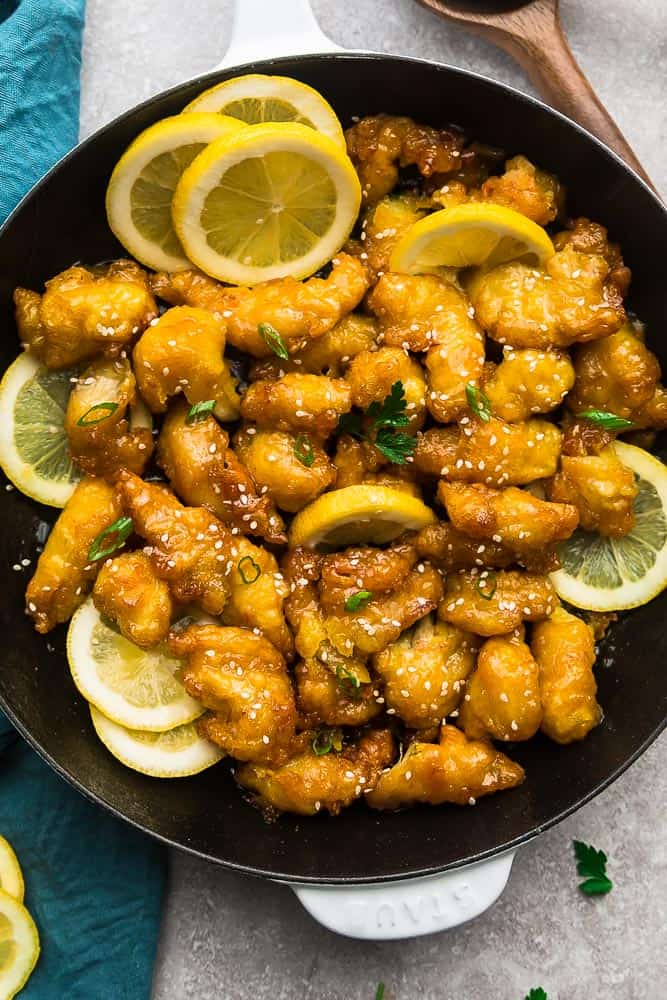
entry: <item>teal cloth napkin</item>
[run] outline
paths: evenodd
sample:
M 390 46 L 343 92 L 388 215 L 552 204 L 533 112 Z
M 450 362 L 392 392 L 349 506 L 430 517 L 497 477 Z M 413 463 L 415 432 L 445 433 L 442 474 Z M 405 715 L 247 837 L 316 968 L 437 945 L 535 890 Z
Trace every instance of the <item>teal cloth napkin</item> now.
M 38 926 L 43 950 L 38 964 L 20 1000 L 142 1000 L 149 998 L 165 880 L 165 849 L 87 801 L 59 778 L 17 735 L 6 718 L 0 712 L 0 832 L 14 845 L 26 878 L 26 903 Z M 34 182 L 78 140 L 79 80 L 85 0 L 0 0 L 0 223 Z

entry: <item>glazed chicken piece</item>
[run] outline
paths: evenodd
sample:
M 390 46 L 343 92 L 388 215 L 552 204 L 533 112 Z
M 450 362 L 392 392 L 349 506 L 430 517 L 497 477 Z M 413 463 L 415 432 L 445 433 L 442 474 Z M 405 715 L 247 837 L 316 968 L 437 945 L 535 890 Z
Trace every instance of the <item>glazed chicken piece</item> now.
M 555 176 L 537 168 L 525 156 L 517 156 L 505 162 L 505 172 L 498 176 L 491 176 L 482 185 L 480 190 L 472 193 L 471 200 L 481 200 L 505 206 L 521 213 L 541 226 L 545 226 L 556 219 L 562 209 L 564 193 L 560 184 Z
M 609 444 L 598 454 L 579 456 L 562 455 L 560 469 L 546 487 L 549 498 L 554 501 L 573 505 L 579 511 L 580 525 L 585 530 L 616 538 L 627 535 L 634 527 L 635 519 L 633 507 L 638 491 L 633 471 L 619 460 L 613 444 Z
M 235 758 L 266 763 L 285 761 L 295 735 L 296 711 L 292 686 L 283 657 L 266 638 L 246 629 L 205 624 L 188 626 L 184 631 L 171 630 L 168 646 L 172 655 L 188 660 L 182 672 L 182 681 L 188 693 L 213 713 L 198 721 L 199 732 Z
M 336 429 L 341 414 L 348 412 L 352 405 L 350 385 L 343 379 L 333 379 L 326 376 L 293 372 L 275 380 L 261 380 L 253 382 L 248 388 L 241 403 L 241 415 L 245 420 L 256 423 L 258 427 L 298 434 L 310 434 L 320 439 L 328 437 Z
M 550 412 L 561 404 L 574 384 L 575 377 L 573 365 L 566 353 L 559 351 L 540 351 L 532 349 L 517 350 L 504 348 L 502 362 L 497 366 L 486 364 L 482 381 L 483 390 L 489 400 L 491 412 L 496 417 L 510 423 L 528 420 L 533 414 Z
M 266 637 L 288 660 L 293 655 L 293 640 L 285 620 L 283 606 L 288 590 L 274 555 L 262 546 L 256 546 L 239 534 L 234 541 L 236 562 L 229 576 L 230 595 L 222 613 L 222 621 L 228 625 L 244 626 L 256 632 L 261 631 Z
M 135 378 L 128 360 L 124 358 L 113 359 L 101 357 L 94 360 L 77 379 L 68 400 L 64 424 L 67 435 L 70 454 L 75 463 L 89 475 L 109 476 L 123 467 L 141 476 L 151 456 L 154 445 L 150 415 L 137 395 Z
M 73 266 L 46 282 L 44 294 L 18 287 L 14 293 L 18 332 L 22 343 L 49 368 L 55 369 L 70 366 L 102 353 L 115 356 L 158 315 L 156 304 L 148 286 L 146 273 L 132 261 L 120 260 L 92 271 L 80 266 Z
M 290 354 L 295 354 L 332 329 L 346 315 L 356 308 L 368 289 L 369 279 L 363 263 L 350 255 L 342 253 L 333 259 L 331 274 L 325 279 L 314 277 L 302 282 L 289 277 L 260 283 L 252 288 L 224 286 L 198 271 L 185 271 L 172 274 L 161 272 L 152 277 L 152 286 L 156 295 L 170 303 L 201 307 L 219 313 L 227 324 L 227 340 L 235 347 L 258 358 L 269 357 L 275 352 L 259 331 L 259 324 L 269 324 L 280 336 Z
M 318 442 L 306 435 L 294 436 L 285 432 L 262 430 L 250 426 L 241 428 L 234 437 L 234 447 L 237 455 L 248 469 L 260 492 L 265 490 L 279 509 L 292 513 L 299 511 L 336 482 L 336 471 L 327 454 Z
M 117 494 L 124 512 L 132 518 L 135 530 L 149 545 L 143 550 L 149 555 L 155 574 L 169 584 L 173 597 L 181 603 L 198 603 L 210 615 L 220 615 L 230 595 L 230 575 L 239 558 L 238 541 L 216 517 L 203 507 L 184 507 L 167 487 L 145 481 L 124 469 L 116 476 Z
M 568 246 L 578 252 L 602 256 L 608 263 L 610 270 L 609 278 L 612 283 L 616 285 L 624 298 L 627 294 L 631 279 L 631 270 L 625 266 L 619 245 L 609 242 L 606 227 L 582 217 L 574 220 L 567 229 L 557 234 L 553 241 L 556 249 L 561 250 Z
M 512 634 L 488 639 L 479 651 L 476 670 L 469 678 L 458 721 L 469 739 L 489 738 L 506 741 L 520 741 L 530 739 L 539 729 L 542 717 L 538 666 L 525 640 L 522 626 Z
M 450 725 L 442 725 L 439 744 L 412 742 L 399 762 L 382 775 L 375 788 L 366 799 L 372 808 L 387 810 L 403 808 L 419 803 L 437 805 L 447 802 L 461 805 L 474 804 L 477 798 L 517 786 L 523 782 L 525 775 L 523 768 L 485 741 L 468 739 L 459 729 Z
M 84 600 L 100 568 L 101 561 L 89 561 L 89 550 L 99 534 L 117 521 L 123 512 L 113 489 L 101 479 L 85 478 L 77 486 L 54 525 L 38 560 L 35 572 L 27 587 L 26 596 L 26 611 L 35 623 L 36 631 L 46 634 L 57 625 L 68 620 Z
M 350 360 L 362 351 L 371 349 L 375 344 L 377 334 L 376 323 L 372 317 L 351 313 L 342 318 L 331 330 L 311 342 L 300 351 L 293 354 L 286 360 L 273 355 L 255 362 L 250 371 L 250 381 L 261 379 L 277 379 L 289 372 L 296 371 L 313 374 L 323 374 L 333 378 L 340 378 L 345 372 Z
M 426 351 L 425 365 L 428 389 L 426 401 L 429 410 L 435 419 L 446 424 L 467 412 L 466 385 L 480 379 L 484 365 L 484 337 L 473 317 L 470 304 L 464 294 L 450 282 L 434 275 L 410 275 L 387 273 L 382 276 L 368 298 L 368 307 L 378 318 L 381 336 L 386 344 L 413 351 Z
M 138 646 L 148 648 L 159 644 L 166 638 L 169 631 L 173 609 L 173 604 L 168 585 L 157 576 L 147 555 L 140 550 L 121 554 L 104 562 L 95 582 L 93 590 L 93 600 L 98 611 L 117 625 L 123 636 Z
M 512 547 L 489 540 L 482 542 L 459 531 L 449 522 L 438 522 L 422 529 L 415 537 L 414 544 L 419 554 L 430 561 L 444 574 L 454 570 L 490 567 L 497 568 L 505 568 L 516 562 L 530 572 L 542 575 L 552 572 L 560 567 L 560 561 L 554 547 L 516 551 Z
M 533 628 L 531 648 L 540 670 L 540 689 L 544 714 L 541 727 L 542 731 L 556 742 L 564 744 L 583 739 L 603 719 L 602 711 L 596 700 L 597 687 L 593 671 L 595 652 L 593 633 L 590 627 L 580 619 L 558 606 L 549 618 Z
M 259 493 L 251 474 L 229 445 L 229 436 L 211 415 L 187 423 L 189 408 L 183 401 L 172 405 L 162 426 L 158 442 L 157 459 L 169 479 L 173 489 L 188 505 L 205 507 L 214 513 L 223 523 L 238 530 L 244 534 L 257 535 L 274 544 L 284 544 L 286 540 L 285 526 L 268 493 Z
M 465 682 L 474 667 L 479 641 L 476 637 L 429 615 L 372 659 L 374 667 L 384 683 L 384 696 L 388 711 L 399 716 L 408 727 L 420 730 L 439 725 L 445 717 L 457 708 L 465 690 Z
M 337 438 L 335 455 L 333 461 L 337 471 L 336 488 L 341 489 L 347 486 L 365 483 L 389 486 L 395 489 L 403 490 L 411 495 L 421 498 L 421 491 L 414 479 L 414 466 L 410 463 L 403 465 L 390 465 L 386 457 L 369 441 L 359 441 L 350 435 L 342 434 Z
M 374 281 L 385 272 L 390 270 L 390 259 L 392 251 L 405 232 L 431 209 L 437 207 L 430 198 L 417 194 L 412 191 L 405 191 L 384 197 L 366 211 L 362 223 L 360 240 L 350 240 L 348 251 L 359 256 L 368 269 Z
M 298 705 L 303 717 L 305 728 L 312 729 L 322 726 L 361 726 L 380 713 L 383 703 L 373 682 L 364 683 L 341 662 L 337 673 L 333 672 L 330 664 L 326 664 L 313 657 L 299 662 L 294 670 L 298 696 Z
M 228 364 L 223 357 L 225 342 L 225 326 L 222 320 L 206 310 L 183 306 L 170 309 L 146 330 L 135 347 L 133 357 L 135 371 L 141 395 L 154 413 L 165 412 L 170 397 L 182 392 L 190 404 L 216 400 L 215 413 L 220 420 L 229 421 L 238 419 L 240 400 Z
M 414 433 L 423 425 L 426 409 L 426 382 L 421 365 L 402 348 L 394 347 L 382 347 L 375 351 L 362 351 L 350 363 L 346 376 L 351 389 L 351 400 L 354 405 L 365 410 L 374 402 L 382 404 L 391 391 L 396 382 L 400 382 L 404 390 L 406 415 L 410 421 L 406 429 L 408 433 Z
M 519 262 L 503 264 L 483 274 L 472 282 L 470 292 L 478 323 L 494 341 L 517 348 L 556 349 L 609 336 L 622 326 L 626 318 L 621 292 L 610 278 L 610 268 L 603 256 L 579 253 L 568 246 L 551 257 L 540 270 Z
M 549 616 L 557 605 L 558 601 L 552 585 L 547 577 L 517 570 L 481 571 L 475 569 L 456 572 L 447 577 L 444 598 L 438 608 L 438 617 L 464 630 L 484 636 L 505 635 L 515 630 L 525 621 L 539 621 Z

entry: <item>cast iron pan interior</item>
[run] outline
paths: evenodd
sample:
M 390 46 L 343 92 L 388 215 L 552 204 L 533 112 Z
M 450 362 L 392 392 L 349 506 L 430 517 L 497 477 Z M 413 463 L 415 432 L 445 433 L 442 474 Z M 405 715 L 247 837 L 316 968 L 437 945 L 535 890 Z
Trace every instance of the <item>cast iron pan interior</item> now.
M 55 513 L 3 488 L 0 492 L 0 563 L 5 581 L 0 620 L 5 647 L 0 674 L 0 702 L 25 736 L 55 769 L 89 797 L 166 842 L 228 866 L 281 879 L 338 882 L 379 880 L 437 871 L 482 858 L 522 842 L 567 814 L 610 782 L 654 739 L 664 724 L 667 695 L 663 668 L 667 656 L 666 595 L 619 621 L 604 644 L 597 672 L 606 721 L 582 743 L 563 748 L 541 738 L 510 747 L 511 755 L 527 767 L 527 781 L 521 788 L 481 800 L 475 808 L 419 808 L 399 814 L 378 815 L 358 805 L 336 819 L 284 817 L 269 825 L 242 799 L 223 763 L 193 779 L 153 780 L 122 767 L 94 735 L 86 706 L 71 681 L 64 655 L 63 628 L 46 639 L 37 635 L 23 613 L 23 595 L 30 569 L 18 573 L 9 568 L 24 556 L 34 559 L 39 519 L 53 520 Z M 286 59 L 247 67 L 250 71 L 277 72 L 304 80 L 323 93 L 347 125 L 352 116 L 386 112 L 409 115 L 434 125 L 459 124 L 471 136 L 526 156 L 558 174 L 569 190 L 569 211 L 590 216 L 609 226 L 634 273 L 631 306 L 648 325 L 650 343 L 667 369 L 667 346 L 663 343 L 665 251 L 667 247 L 667 215 L 658 201 L 619 160 L 583 131 L 536 102 L 492 81 L 452 68 L 397 57 L 362 55 L 325 55 Z M 0 234 L 0 313 L 2 320 L 1 369 L 18 353 L 10 296 L 18 283 L 37 289 L 50 277 L 76 261 L 93 262 L 125 254 L 105 225 L 104 190 L 113 165 L 136 133 L 158 119 L 177 112 L 201 90 L 235 73 L 227 71 L 193 81 L 152 99 L 101 130 L 62 161 L 28 196 Z

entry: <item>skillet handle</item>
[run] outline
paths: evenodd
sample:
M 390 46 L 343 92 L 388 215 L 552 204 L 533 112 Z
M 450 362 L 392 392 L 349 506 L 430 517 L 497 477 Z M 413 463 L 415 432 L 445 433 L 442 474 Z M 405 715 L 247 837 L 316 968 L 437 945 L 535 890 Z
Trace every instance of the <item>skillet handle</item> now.
M 355 886 L 317 886 L 291 885 L 301 903 L 314 919 L 335 933 L 358 939 L 379 940 L 410 938 L 453 928 L 479 915 L 494 903 L 507 884 L 515 854 L 511 852 L 482 862 L 438 875 L 386 883 Z
M 235 0 L 232 30 L 228 49 L 222 61 L 215 69 L 222 69 L 252 61 L 296 54 L 340 51 L 340 47 L 334 43 L 320 30 L 308 0 Z

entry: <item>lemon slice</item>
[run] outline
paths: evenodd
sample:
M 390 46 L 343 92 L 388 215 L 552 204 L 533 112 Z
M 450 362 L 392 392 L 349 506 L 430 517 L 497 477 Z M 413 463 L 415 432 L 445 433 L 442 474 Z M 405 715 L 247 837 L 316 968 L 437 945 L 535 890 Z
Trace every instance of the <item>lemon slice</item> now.
M 139 648 L 102 620 L 90 597 L 74 614 L 67 634 L 67 655 L 74 682 L 80 693 L 100 711 L 113 721 L 128 728 L 156 732 L 164 731 L 192 721 L 203 713 L 204 707 L 188 695 L 177 676 L 183 662 L 169 655 L 162 645 L 147 650 Z
M 184 112 L 217 112 L 240 120 L 248 124 L 259 124 L 269 122 L 293 122 L 307 126 L 328 136 L 344 149 L 346 145 L 342 127 L 333 109 L 318 91 L 299 81 L 288 77 L 255 74 L 249 74 L 225 81 L 206 90 L 186 106 Z
M 390 269 L 395 272 L 420 273 L 442 267 L 465 268 L 475 266 L 487 269 L 512 260 L 519 260 L 533 264 L 541 264 L 555 253 L 552 242 L 544 229 L 520 213 L 502 206 L 484 203 L 468 203 L 435 212 L 413 224 L 396 245 L 390 259 Z
M 299 512 L 293 520 L 290 532 L 290 545 L 314 548 L 321 546 L 331 549 L 359 543 L 379 544 L 393 540 L 406 530 L 418 530 L 436 521 L 434 513 L 419 499 L 401 490 L 379 485 L 359 484 L 325 493 Z
M 117 238 L 130 253 L 148 267 L 170 271 L 182 270 L 190 265 L 172 225 L 171 206 L 174 190 L 184 170 L 209 143 L 222 136 L 239 130 L 244 126 L 236 119 L 210 113 L 179 115 L 163 119 L 145 130 L 132 142 L 115 167 L 107 189 L 106 208 L 109 225 Z
M 130 768 L 152 777 L 167 778 L 185 777 L 196 774 L 218 762 L 224 755 L 222 751 L 208 740 L 200 736 L 193 722 L 178 726 L 165 732 L 144 732 L 123 727 L 107 718 L 91 704 L 90 708 L 92 721 L 98 736 L 113 756 Z
M 38 502 L 55 507 L 64 507 L 81 476 L 69 457 L 67 438 L 64 427 L 65 410 L 72 386 L 71 379 L 74 374 L 72 370 L 49 371 L 31 354 L 23 353 L 8 368 L 0 384 L 0 465 L 7 476 L 19 490 Z
M 611 538 L 579 530 L 558 548 L 562 567 L 550 577 L 560 597 L 576 607 L 598 611 L 622 610 L 644 605 L 667 587 L 667 469 L 661 461 L 642 449 L 617 441 L 614 446 L 620 460 L 633 470 L 639 491 L 634 504 L 635 525 L 630 533 L 620 538 Z
M 7 840 L 0 834 L 0 889 L 11 896 L 19 902 L 23 902 L 24 894 L 24 884 L 23 875 L 16 854 Z
M 329 261 L 345 242 L 357 218 L 361 196 L 360 184 L 353 165 L 341 148 L 331 139 L 299 123 L 274 123 L 251 126 L 216 141 L 201 152 L 183 174 L 175 193 L 172 213 L 176 230 L 189 258 L 201 269 L 216 278 L 239 285 L 288 276 L 302 279 Z
M 12 896 L 0 889 L 0 996 L 5 1000 L 11 1000 L 23 987 L 34 969 L 40 953 L 39 935 L 33 919 L 26 908 Z

